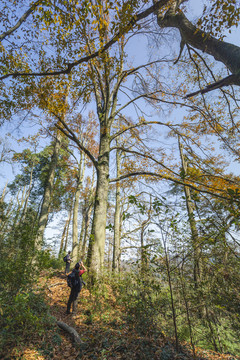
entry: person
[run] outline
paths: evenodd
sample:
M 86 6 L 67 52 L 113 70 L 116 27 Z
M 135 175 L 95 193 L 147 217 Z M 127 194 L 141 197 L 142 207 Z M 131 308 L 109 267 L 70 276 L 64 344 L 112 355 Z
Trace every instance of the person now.
M 71 306 L 72 304 L 72 314 L 76 315 L 77 309 L 78 297 L 82 287 L 82 277 L 81 279 L 82 274 L 86 272 L 87 270 L 83 264 L 83 262 L 76 264 L 73 270 L 73 272 L 75 275 L 75 285 L 71 287 L 71 291 L 69 297 L 67 305 L 67 309 L 66 313 L 69 314 L 70 314 Z M 80 267 L 82 268 L 80 271 Z
M 70 264 L 72 261 L 70 254 L 71 254 L 71 251 L 68 251 L 68 253 L 66 257 L 66 261 L 65 274 L 68 274 L 70 271 Z

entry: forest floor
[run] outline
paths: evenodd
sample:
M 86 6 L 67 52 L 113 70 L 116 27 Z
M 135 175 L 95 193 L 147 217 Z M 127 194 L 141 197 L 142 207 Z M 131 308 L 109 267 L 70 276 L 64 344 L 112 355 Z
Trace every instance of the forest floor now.
M 14 359 L 29 360 L 61 360 L 65 359 L 72 360 L 111 360 L 115 359 L 138 360 L 177 360 L 194 359 L 190 346 L 187 344 L 182 344 L 180 353 L 177 354 L 172 341 L 161 333 L 149 333 L 142 337 L 134 328 L 134 324 L 129 324 L 126 320 L 126 313 L 122 307 L 117 304 L 116 298 L 111 288 L 107 287 L 108 293 L 107 300 L 96 300 L 84 286 L 79 296 L 78 307 L 78 314 L 75 316 L 66 314 L 66 306 L 70 290 L 66 282 L 66 277 L 63 273 L 59 272 L 47 280 L 43 276 L 41 280 L 42 284 L 45 282 L 46 295 L 50 308 L 50 313 L 57 321 L 61 321 L 65 323 L 76 330 L 81 339 L 81 344 L 74 344 L 70 335 L 65 331 L 60 329 L 57 325 L 43 335 L 36 334 L 30 339 L 23 339 L 22 343 L 8 350 L 8 355 L 3 359 L 10 360 Z M 220 354 L 212 351 L 196 348 L 196 360 L 234 360 L 240 358 L 229 355 Z

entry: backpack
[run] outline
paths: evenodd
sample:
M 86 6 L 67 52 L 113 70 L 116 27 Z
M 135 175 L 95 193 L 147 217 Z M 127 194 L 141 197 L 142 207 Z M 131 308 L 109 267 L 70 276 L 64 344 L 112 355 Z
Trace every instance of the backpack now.
M 74 288 L 79 287 L 80 290 L 81 288 L 81 280 L 78 274 L 79 273 L 73 270 L 67 277 L 67 284 L 70 288 Z
M 66 262 L 67 262 L 67 256 L 68 255 L 64 256 L 63 261 Z

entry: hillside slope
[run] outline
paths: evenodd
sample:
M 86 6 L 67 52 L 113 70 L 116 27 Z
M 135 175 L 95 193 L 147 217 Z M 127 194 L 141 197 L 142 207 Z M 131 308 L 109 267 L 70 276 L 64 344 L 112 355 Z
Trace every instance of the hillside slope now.
M 70 327 L 75 329 L 81 338 L 81 344 L 74 344 L 71 335 L 67 332 L 61 329 L 56 325 L 49 331 L 44 334 L 36 334 L 30 339 L 24 339 L 24 333 L 22 343 L 17 345 L 14 349 L 4 349 L 6 350 L 4 359 L 39 360 L 61 359 L 76 360 L 111 360 L 115 359 L 142 360 L 155 360 L 194 359 L 189 346 L 186 344 L 182 344 L 181 353 L 177 354 L 174 349 L 173 342 L 161 333 L 150 333 L 146 336 L 140 335 L 135 329 L 133 324 L 128 323 L 126 313 L 123 307 L 118 304 L 117 299 L 110 286 L 106 286 L 103 294 L 97 296 L 92 294 L 85 288 L 81 292 L 78 305 L 78 314 L 74 316 L 66 314 L 66 305 L 70 290 L 67 285 L 65 275 L 59 272 L 50 278 L 42 278 L 40 286 L 44 285 L 47 302 L 49 303 L 51 315 L 58 321 L 64 322 Z M 234 360 L 239 358 L 229 355 L 224 355 L 209 351 L 205 351 L 197 348 L 197 360 Z

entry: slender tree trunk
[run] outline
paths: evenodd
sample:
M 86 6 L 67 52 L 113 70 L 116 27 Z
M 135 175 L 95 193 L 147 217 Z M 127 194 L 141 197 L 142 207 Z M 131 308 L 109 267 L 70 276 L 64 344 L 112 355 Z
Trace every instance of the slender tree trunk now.
M 19 224 L 20 220 L 21 213 L 21 209 L 23 209 L 26 198 L 27 190 L 26 192 L 25 186 L 23 190 L 23 191 L 19 190 L 17 196 L 16 195 L 17 203 L 17 208 L 16 210 L 14 219 L 12 227 L 14 229 Z M 19 201 L 20 193 L 21 194 L 21 198 Z
M 212 345 L 213 343 L 214 349 L 217 352 L 219 352 L 219 348 L 218 348 L 216 339 L 214 330 L 212 324 L 209 314 L 208 308 L 206 305 L 205 307 L 207 322 L 211 335 Z
M 91 214 L 93 209 L 94 203 L 95 193 L 94 195 L 95 174 L 95 170 L 93 167 L 93 172 L 91 182 L 91 186 L 89 190 L 88 198 L 85 200 L 85 204 L 83 214 L 84 231 L 82 242 L 79 243 L 79 247 L 80 257 L 85 260 L 85 259 L 87 252 L 87 241 L 89 237 L 89 231 L 91 218 Z
M 185 305 L 187 317 L 187 320 L 189 329 L 190 339 L 191 344 L 193 353 L 193 359 L 196 359 L 196 354 L 194 342 L 192 327 L 191 318 L 189 310 L 189 306 L 186 293 L 186 289 L 184 279 L 183 272 L 183 268 L 182 266 L 182 271 L 179 270 L 179 274 L 182 290 L 183 297 Z
M 82 213 L 82 217 L 81 228 L 79 237 L 78 246 L 78 259 L 82 259 L 83 261 L 82 247 L 83 249 L 83 241 L 85 232 L 86 224 L 85 226 L 86 220 L 86 214 L 85 216 L 87 209 L 83 208 Z
M 144 225 L 146 224 L 142 224 L 140 233 L 141 249 L 140 248 L 141 254 L 141 270 L 142 274 L 143 274 L 146 268 L 146 255 L 144 247 L 144 235 L 145 227 Z
M 176 348 L 177 353 L 179 350 L 179 344 L 177 326 L 176 317 L 176 313 L 175 309 L 173 293 L 172 284 L 171 274 L 169 262 L 168 253 L 166 245 L 166 243 L 164 240 L 165 259 L 166 259 L 167 274 L 169 286 L 170 292 L 171 301 L 171 305 L 173 320 L 174 330 L 175 334 Z
M 1 196 L 0 203 L 3 203 L 6 193 L 6 191 L 8 183 L 7 182 L 4 188 Z
M 41 250 L 43 242 L 43 239 L 44 231 L 47 225 L 52 195 L 53 190 L 55 173 L 57 165 L 59 153 L 61 146 L 62 135 L 58 132 L 55 141 L 54 146 L 53 153 L 51 158 L 49 171 L 45 186 L 43 199 L 39 217 L 38 222 L 38 230 L 35 242 L 35 247 L 37 250 Z
M 30 178 L 29 185 L 26 196 L 24 207 L 23 209 L 21 221 L 24 221 L 26 216 L 28 202 L 31 192 L 31 191 L 33 187 L 32 183 L 33 171 L 33 166 L 32 166 L 30 174 Z
M 108 243 L 108 257 L 107 261 L 108 263 L 108 269 L 109 273 L 110 273 L 113 267 L 112 261 L 113 257 L 112 251 L 113 249 L 113 243 L 112 245 L 111 240 L 109 236 Z
M 66 220 L 63 231 L 61 239 L 60 247 L 59 252 L 59 258 L 63 252 L 64 242 L 65 237 L 67 229 L 67 228 L 69 225 L 71 219 L 71 215 L 72 211 L 70 209 L 68 219 Z
M 85 171 L 86 158 L 84 154 L 81 152 L 80 162 L 79 164 L 77 181 L 77 185 L 75 195 L 74 205 L 73 212 L 72 236 L 72 259 L 74 263 L 77 262 L 78 258 L 78 218 L 79 206 L 80 194 L 82 186 L 83 179 Z
M 141 223 L 140 239 L 141 243 L 141 250 L 140 248 L 141 254 L 141 271 L 143 275 L 148 265 L 148 259 L 146 247 L 144 247 L 144 233 L 149 224 L 149 223 L 151 219 L 152 201 L 152 198 L 150 194 L 149 209 L 147 212 L 148 218 Z
M 9 219 L 10 219 L 12 215 L 14 210 L 14 206 L 12 202 L 10 202 L 5 210 L 6 211 L 1 210 L 2 215 L 0 221 L 0 245 L 2 246 L 3 237 L 4 231 L 5 233 L 7 227 L 9 223 Z M 0 203 L 1 205 L 1 201 L 3 201 L 4 198 L 1 199 Z
M 65 254 L 67 252 L 68 238 L 69 233 L 69 229 L 71 221 L 72 213 L 72 208 L 71 208 L 69 216 L 69 219 L 66 230 L 66 235 L 65 240 L 63 252 L 64 251 Z
M 114 274 L 119 272 L 120 258 L 120 244 L 121 240 L 120 225 L 120 184 L 117 180 L 116 185 L 115 208 L 114 221 L 114 233 L 113 254 L 113 270 Z M 120 153 L 118 149 L 116 152 L 116 159 L 117 175 L 116 173 L 117 179 L 120 175 Z M 118 147 L 118 142 L 117 145 Z
M 85 260 L 85 257 L 87 253 L 87 243 L 89 232 L 91 216 L 91 213 L 93 208 L 93 204 L 91 202 L 88 207 L 85 214 L 85 219 L 84 223 L 85 223 L 84 235 L 83 239 L 82 248 L 81 253 L 82 251 L 82 256 Z
M 200 259 L 201 253 L 199 237 L 195 218 L 194 213 L 195 208 L 194 203 L 192 200 L 190 189 L 188 186 L 184 186 L 184 190 L 185 194 L 187 211 L 188 211 L 188 216 L 191 232 L 192 241 L 193 249 L 193 254 L 194 268 L 193 272 L 194 276 L 194 282 L 196 287 L 198 287 L 201 279 L 201 272 Z M 187 175 L 187 162 L 183 154 L 182 145 L 179 138 L 179 147 L 182 164 L 182 168 L 185 176 Z

